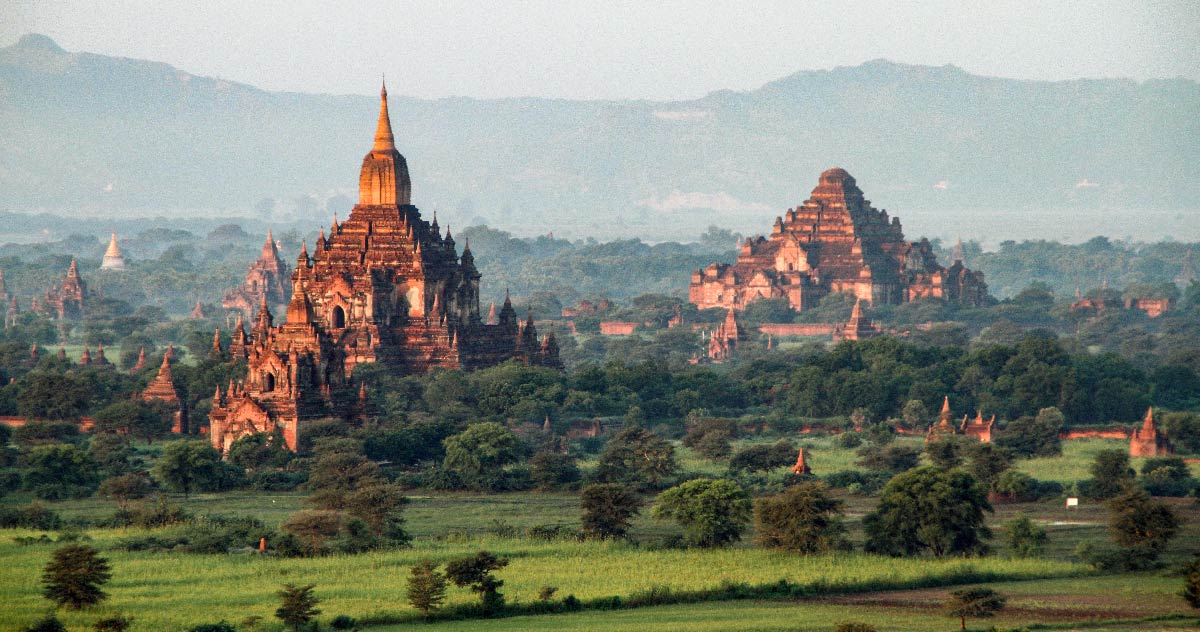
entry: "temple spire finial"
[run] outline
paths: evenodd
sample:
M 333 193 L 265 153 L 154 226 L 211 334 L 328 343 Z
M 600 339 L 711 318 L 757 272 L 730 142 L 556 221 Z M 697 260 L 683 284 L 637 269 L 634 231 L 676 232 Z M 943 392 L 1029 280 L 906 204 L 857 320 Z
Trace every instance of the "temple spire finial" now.
M 385 152 L 395 150 L 394 138 L 390 122 L 387 97 L 386 83 L 384 82 L 381 91 L 381 97 L 380 114 L 374 141 L 373 152 Z

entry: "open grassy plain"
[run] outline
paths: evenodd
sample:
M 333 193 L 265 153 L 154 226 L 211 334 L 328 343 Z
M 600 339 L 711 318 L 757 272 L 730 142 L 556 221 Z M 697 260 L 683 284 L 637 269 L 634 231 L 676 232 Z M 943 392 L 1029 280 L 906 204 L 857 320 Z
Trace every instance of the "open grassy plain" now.
M 804 557 L 748 548 L 709 550 L 650 550 L 621 543 L 539 542 L 495 537 L 467 538 L 456 541 L 419 541 L 413 549 L 314 559 L 285 559 L 248 554 L 216 555 L 111 551 L 117 540 L 135 533 L 120 529 L 86 532 L 113 563 L 113 579 L 107 588 L 111 599 L 102 607 L 89 612 L 61 614 L 67 626 L 84 627 L 101 613 L 120 611 L 136 618 L 135 630 L 180 630 L 199 623 L 224 619 L 235 622 L 252 613 L 270 618 L 277 604 L 274 593 L 282 583 L 316 583 L 327 615 L 344 614 L 377 621 L 404 621 L 416 615 L 403 599 L 409 566 L 425 557 L 442 562 L 483 549 L 512 558 L 509 566 L 498 573 L 510 602 L 531 603 L 542 585 L 557 586 L 562 596 L 573 594 L 587 605 L 592 601 L 615 596 L 625 599 L 654 590 L 693 591 L 716 588 L 723 583 L 742 583 L 754 587 L 786 580 L 816 595 L 979 581 L 1070 576 L 1087 573 L 1079 564 L 1047 560 L 963 559 L 887 559 L 857 554 Z M 6 561 L 0 584 L 5 606 L 0 624 L 14 630 L 36 619 L 48 606 L 38 590 L 39 573 L 55 544 L 17 545 L 11 538 L 36 534 L 14 529 L 0 545 L 0 557 Z M 477 598 L 466 590 L 451 590 L 450 603 L 470 603 Z
M 71 630 L 86 630 L 99 617 L 118 612 L 135 617 L 134 632 L 184 631 L 197 624 L 225 620 L 236 623 L 252 614 L 265 617 L 256 630 L 282 631 L 272 616 L 278 601 L 274 594 L 283 583 L 316 583 L 325 622 L 345 613 L 378 630 L 409 629 L 418 616 L 404 599 L 409 566 L 423 558 L 445 561 L 483 549 L 512 558 L 511 565 L 497 573 L 510 604 L 533 605 L 542 586 L 557 586 L 556 600 L 572 594 L 582 602 L 583 611 L 489 620 L 440 621 L 421 626 L 441 630 L 830 630 L 839 621 L 854 619 L 873 623 L 881 630 L 950 630 L 957 625 L 936 610 L 951 585 L 985 582 L 1012 597 L 1008 611 L 992 622 L 1002 629 L 1037 624 L 1041 629 L 1174 630 L 1196 624 L 1176 594 L 1182 581 L 1163 572 L 1135 575 L 1099 575 L 1077 561 L 1074 550 L 1081 541 L 1105 541 L 1107 510 L 1098 502 L 1067 509 L 1060 500 L 999 505 L 989 521 L 997 533 L 994 556 L 974 559 L 894 559 L 855 554 L 802 557 L 753 548 L 751 532 L 740 545 L 722 550 L 664 549 L 659 543 L 679 530 L 672 524 L 652 520 L 646 511 L 635 521 L 632 536 L 639 544 L 530 539 L 523 534 L 534 526 L 579 527 L 578 495 L 569 492 L 488 494 L 414 492 L 405 513 L 415 544 L 409 549 L 313 559 L 284 559 L 247 553 L 214 555 L 120 551 L 118 541 L 148 533 L 138 529 L 89 529 L 84 532 L 113 564 L 110 600 L 92 611 L 58 613 Z M 39 575 L 56 544 L 19 544 L 16 538 L 41 535 L 24 529 L 0 531 L 0 631 L 21 630 L 49 609 L 39 590 Z M 303 493 L 238 492 L 170 498 L 195 516 L 253 516 L 274 527 L 305 506 Z M 1121 442 L 1085 440 L 1066 442 L 1063 457 L 1017 462 L 1017 467 L 1068 484 L 1085 476 L 1094 451 Z M 1002 523 L 1022 512 L 1047 528 L 1051 542 L 1041 559 L 1019 560 L 1004 558 Z M 1200 549 L 1200 506 L 1191 499 L 1168 499 L 1186 523 L 1163 558 L 1174 567 Z M 838 448 L 829 437 L 802 436 L 818 474 L 855 467 L 853 450 Z M 47 504 L 66 519 L 106 516 L 117 508 L 111 502 L 94 498 Z M 861 520 L 878 499 L 842 493 L 851 540 L 861 546 Z M 682 448 L 679 456 L 685 470 L 717 473 L 722 469 Z M 451 588 L 449 604 L 469 604 L 478 598 L 467 590 Z M 20 496 L 3 499 L 6 505 L 25 501 Z M 776 589 L 780 580 L 788 581 L 786 592 Z
M 674 605 L 608 612 L 589 612 L 537 617 L 517 617 L 487 622 L 489 632 L 544 631 L 615 632 L 673 632 L 680 629 L 696 632 L 827 632 L 840 622 L 857 621 L 872 624 L 882 631 L 901 632 L 957 631 L 958 622 L 940 614 L 940 604 L 948 589 L 924 589 L 803 600 L 747 601 Z M 1181 600 L 1172 598 L 1178 584 L 1177 578 L 1141 574 L 1115 577 L 1094 577 L 993 583 L 989 585 L 1009 597 L 1008 607 L 996 618 L 967 620 L 970 629 L 986 629 L 993 625 L 1000 629 L 1083 630 L 1098 632 L 1174 630 L 1195 629 L 1198 619 Z M 444 632 L 463 632 L 479 629 L 477 621 L 452 621 L 430 625 L 428 629 Z M 379 628 L 380 632 L 398 632 L 412 627 L 399 625 Z

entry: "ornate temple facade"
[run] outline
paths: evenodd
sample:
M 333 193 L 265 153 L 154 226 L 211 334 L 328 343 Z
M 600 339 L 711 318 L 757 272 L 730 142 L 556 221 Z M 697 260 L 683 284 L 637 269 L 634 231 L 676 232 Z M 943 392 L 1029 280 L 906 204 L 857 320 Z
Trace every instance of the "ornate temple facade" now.
M 982 273 L 968 270 L 959 258 L 948 269 L 938 264 L 929 241 L 905 242 L 899 219 L 872 207 L 850 174 L 838 167 L 823 172 L 810 198 L 775 221 L 771 236 L 745 239 L 734 265 L 715 263 L 692 274 L 688 299 L 701 309 L 720 308 L 741 310 L 752 301 L 767 298 L 784 298 L 797 312 L 813 307 L 823 297 L 831 293 L 846 292 L 873 305 L 902 303 L 929 296 L 980 306 L 988 299 Z
M 361 418 L 361 386 L 352 382 L 353 368 L 362 363 L 382 363 L 392 374 L 421 374 L 435 368 L 472 370 L 516 358 L 533 365 L 558 366 L 558 349 L 553 333 L 540 340 L 531 318 L 523 328 L 507 299 L 493 326 L 480 320 L 479 275 L 468 243 L 460 257 L 448 228 L 443 236 L 435 218 L 428 223 L 410 202 L 411 184 L 405 159 L 395 148 L 384 88 L 373 147 L 363 159 L 359 180 L 360 199 L 346 220 L 317 237 L 312 254 L 303 246 L 291 277 L 292 291 L 283 323 L 276 326 L 267 301 L 262 299 L 249 337 L 240 322 L 233 330 L 232 357 L 243 353 L 249 367 L 246 381 L 214 394 L 209 431 L 214 447 L 225 450 L 240 437 L 259 432 L 279 432 L 289 448 L 295 450 L 306 421 L 337 416 L 349 422 Z
M 277 247 L 269 228 L 266 239 L 262 247 L 260 257 L 251 264 L 242 285 L 229 290 L 224 295 L 221 303 L 224 308 L 241 312 L 246 317 L 252 316 L 265 298 L 270 305 L 279 307 L 287 304 L 289 297 L 289 286 L 288 279 L 291 272 L 287 264 L 280 259 Z
M 736 314 L 733 309 L 728 309 L 725 320 L 721 323 L 710 333 L 708 343 L 708 361 L 714 363 L 721 363 L 731 358 L 738 346 L 746 337 L 745 331 L 737 320 Z
M 87 299 L 89 295 L 86 284 L 79 274 L 76 261 L 73 257 L 66 275 L 58 287 L 48 290 L 40 301 L 35 297 L 32 308 L 36 312 L 43 316 L 55 318 L 62 320 L 78 320 L 83 316 Z

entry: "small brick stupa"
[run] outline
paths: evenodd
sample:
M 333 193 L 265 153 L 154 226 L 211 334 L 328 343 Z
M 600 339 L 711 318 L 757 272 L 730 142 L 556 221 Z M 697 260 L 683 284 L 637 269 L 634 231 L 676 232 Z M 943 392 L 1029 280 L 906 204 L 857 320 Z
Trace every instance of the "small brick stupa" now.
M 874 323 L 865 315 L 861 305 L 862 299 L 856 299 L 850 318 L 846 323 L 834 329 L 833 338 L 834 342 L 845 340 L 860 340 L 878 336 L 882 333 L 882 329 Z
M 958 433 L 958 429 L 952 421 L 952 414 L 947 396 L 946 396 L 939 416 L 939 420 L 928 429 L 925 441 L 927 444 L 942 437 L 954 435 Z
M 1157 431 L 1152 408 L 1148 408 L 1142 426 L 1132 433 L 1130 444 L 1130 457 L 1150 457 L 1168 455 L 1172 453 L 1165 436 Z
M 812 473 L 811 469 L 807 462 L 807 458 L 806 449 L 802 448 L 799 451 L 797 460 L 795 464 L 792 468 L 792 473 L 800 475 L 811 475 Z
M 174 349 L 172 345 L 164 355 L 162 363 L 156 376 L 139 396 L 144 401 L 160 400 L 172 410 L 172 433 L 184 433 L 188 432 L 186 413 L 173 382 L 173 377 L 170 362 L 174 355 Z

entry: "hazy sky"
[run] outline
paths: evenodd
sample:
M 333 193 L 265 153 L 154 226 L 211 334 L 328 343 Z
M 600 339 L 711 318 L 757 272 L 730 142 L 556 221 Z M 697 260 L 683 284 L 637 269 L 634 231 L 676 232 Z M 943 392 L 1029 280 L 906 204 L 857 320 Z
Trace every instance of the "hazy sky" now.
M 222 77 L 273 90 L 367 94 L 375 91 L 380 73 L 387 73 L 392 93 L 424 97 L 440 96 L 686 99 L 718 89 L 751 89 L 795 71 L 856 64 L 875 58 L 928 65 L 954 64 L 976 74 L 1033 79 L 1125 76 L 1137 79 L 1182 76 L 1200 80 L 1200 1 L 1071 2 L 1056 0 L 1041 2 L 802 2 L 570 2 L 431 2 L 290 0 L 286 2 L 206 1 L 200 2 L 0 0 L 0 46 L 10 44 L 26 32 L 46 33 L 66 49 L 164 61 L 196 74 Z

